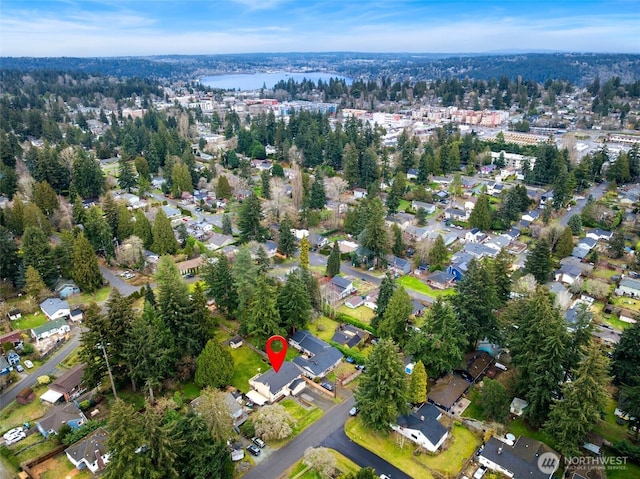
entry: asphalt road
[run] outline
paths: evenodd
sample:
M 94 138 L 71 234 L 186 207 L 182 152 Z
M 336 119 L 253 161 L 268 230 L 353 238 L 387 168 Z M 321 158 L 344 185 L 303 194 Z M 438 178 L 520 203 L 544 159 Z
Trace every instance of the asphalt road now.
M 559 219 L 559 223 L 564 226 L 568 226 L 568 221 L 570 217 L 576 214 L 580 214 L 585 206 L 590 193 L 595 200 L 596 200 L 602 197 L 606 191 L 608 186 L 608 182 L 603 182 L 592 189 L 586 192 L 587 196 L 583 199 L 576 201 L 576 205 L 572 207 L 571 211 L 566 211 Z
M 357 464 L 361 467 L 370 467 L 374 468 L 377 474 L 384 474 L 393 479 L 411 479 L 411 477 L 378 456 L 350 440 L 341 427 L 335 431 L 321 443 L 322 446 L 334 449 Z
M 53 357 L 37 369 L 30 370 L 30 373 L 17 382 L 13 387 L 0 396 L 0 410 L 11 403 L 22 389 L 33 386 L 36 383 L 39 376 L 52 374 L 56 371 L 58 364 L 68 356 L 74 349 L 78 347 L 80 339 L 80 334 L 79 330 L 74 330 L 73 334 L 70 339 L 61 349 L 57 351 Z
M 109 282 L 111 287 L 115 287 L 123 296 L 128 296 L 136 291 L 138 291 L 142 288 L 139 286 L 134 286 L 129 284 L 115 274 L 108 268 L 101 265 L 100 270 L 104 278 Z

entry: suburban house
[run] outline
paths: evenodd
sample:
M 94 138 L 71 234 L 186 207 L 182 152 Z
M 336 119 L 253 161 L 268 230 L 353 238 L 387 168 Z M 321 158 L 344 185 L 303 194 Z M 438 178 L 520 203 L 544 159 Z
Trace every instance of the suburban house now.
M 396 420 L 396 424 L 391 424 L 391 428 L 398 433 L 414 442 L 414 443 L 430 452 L 435 452 L 443 445 L 448 435 L 448 431 L 439 421 L 442 415 L 441 411 L 431 404 L 426 403 L 414 412 L 399 416 Z
M 88 469 L 94 474 L 105 467 L 105 464 L 108 463 L 110 454 L 107 451 L 106 446 L 108 437 L 108 433 L 103 427 L 99 427 L 87 436 L 66 449 L 65 453 L 70 462 L 79 470 Z
M 249 379 L 249 385 L 254 389 L 247 393 L 247 397 L 255 403 L 261 405 L 268 402 L 273 403 L 289 395 L 295 395 L 302 391 L 307 384 L 301 379 L 302 373 L 301 369 L 295 364 L 289 361 L 285 361 L 277 373 L 271 368 L 263 374 L 259 374 Z
M 267 257 L 271 258 L 275 257 L 277 250 L 277 245 L 274 241 L 270 240 L 267 240 L 262 246 L 265 250 L 267 254 Z
M 472 230 L 468 231 L 465 235 L 465 241 L 469 243 L 481 243 L 486 240 L 488 236 L 484 233 L 478 228 L 473 228 Z
M 54 286 L 54 290 L 60 299 L 64 299 L 75 294 L 79 294 L 80 290 L 74 281 L 66 279 L 59 279 Z
M 65 301 L 61 299 L 57 298 L 50 298 L 40 303 L 40 308 L 50 322 L 51 321 L 70 316 L 70 309 L 69 304 Z
M 355 309 L 363 305 L 364 304 L 364 300 L 361 296 L 355 295 L 351 296 L 345 300 L 344 305 L 348 307 L 348 308 Z
M 585 237 L 594 239 L 596 241 L 609 241 L 612 236 L 612 232 L 603 230 L 599 228 L 595 228 L 587 231 Z
M 86 390 L 82 385 L 82 380 L 86 364 L 78 364 L 61 376 L 53 381 L 49 386 L 49 391 L 53 391 L 59 396 L 53 401 L 49 401 L 55 403 L 60 398 L 64 398 L 64 401 L 68 402 L 76 398 Z
M 458 209 L 452 208 L 446 208 L 444 216 L 446 220 L 453 221 L 459 221 L 463 222 L 468 220 L 469 216 L 469 212 Z
M 312 248 L 322 248 L 328 245 L 329 243 L 328 238 L 317 233 L 312 231 L 313 232 L 310 232 L 308 237 L 309 243 Z
M 352 281 L 340 276 L 336 275 L 331 280 L 331 284 L 338 294 L 339 299 L 343 299 L 351 294 L 356 291 L 355 287 L 353 285 Z
M 354 188 L 353 193 L 353 198 L 356 199 L 366 198 L 367 196 L 367 190 L 362 188 Z
M 436 381 L 436 385 L 431 388 L 428 393 L 428 402 L 433 404 L 449 412 L 463 394 L 467 391 L 471 384 L 461 376 L 456 374 L 449 374 Z
M 65 319 L 56 319 L 48 322 L 41 326 L 31 329 L 31 335 L 35 340 L 37 344 L 42 340 L 55 335 L 62 335 L 66 334 L 70 332 L 70 328 Z
M 621 280 L 617 289 L 616 290 L 616 294 L 621 295 L 635 297 L 640 297 L 640 280 L 633 279 L 628 277 L 626 277 Z
M 562 264 L 560 269 L 556 270 L 554 274 L 555 278 L 555 281 L 570 285 L 574 283 L 582 274 L 582 269 L 576 266 L 568 264 Z
M 19 309 L 13 309 L 8 312 L 8 316 L 10 320 L 16 320 L 21 318 L 22 317 L 21 312 Z
M 233 425 L 234 427 L 238 427 L 242 424 L 248 419 L 248 415 L 244 411 L 241 405 L 236 397 L 230 392 L 225 393 L 225 402 L 227 405 L 230 413 L 232 417 Z M 200 401 L 200 396 L 190 402 L 192 408 L 197 409 Z
M 424 312 L 425 308 L 425 305 L 419 301 L 414 299 L 411 300 L 412 307 L 412 311 L 411 316 L 416 317 L 422 316 Z
M 343 325 L 340 325 L 336 330 L 331 340 L 341 345 L 349 347 L 354 347 L 367 338 L 369 333 L 354 326 L 347 324 Z
M 537 210 L 532 210 L 522 215 L 522 220 L 526 221 L 530 223 L 538 219 L 541 213 Z
M 431 287 L 436 289 L 443 290 L 447 289 L 453 286 L 455 282 L 455 276 L 449 272 L 443 271 L 435 271 L 426 277 L 426 283 Z
M 231 236 L 219 233 L 213 232 L 206 245 L 209 250 L 216 250 L 222 248 L 231 244 L 235 243 L 236 239 Z
M 411 262 L 408 260 L 394 256 L 388 259 L 388 268 L 392 270 L 393 272 L 401 275 L 405 275 L 410 273 L 412 268 L 411 266 Z
M 413 180 L 417 179 L 419 172 L 418 170 L 414 168 L 411 168 L 407 170 L 407 174 L 406 176 L 407 180 Z
M 331 371 L 342 361 L 343 355 L 339 350 L 314 336 L 310 332 L 305 330 L 301 330 L 296 332 L 289 340 L 290 344 L 304 355 L 294 358 L 293 362 L 303 370 L 303 374 L 311 379 L 319 377 L 323 377 Z
M 459 374 L 468 381 L 474 383 L 480 380 L 487 371 L 493 364 L 493 359 L 486 351 L 473 351 L 465 355 L 464 362 L 461 368 L 454 371 Z
M 169 205 L 165 205 L 161 207 L 163 211 L 164 212 L 168 219 L 173 219 L 177 218 L 181 216 L 181 214 L 180 210 L 176 208 Z
M 198 256 L 198 257 L 188 260 L 177 263 L 176 262 L 176 266 L 182 275 L 189 274 L 197 274 L 202 268 L 205 264 L 205 260 L 203 256 Z
M 68 424 L 73 430 L 77 429 L 86 423 L 87 419 L 83 413 L 74 402 L 71 402 L 63 405 L 54 407 L 49 414 L 36 422 L 36 426 L 40 433 L 46 438 L 53 434 L 57 434 L 59 429 L 64 424 Z
M 490 237 L 488 241 L 484 242 L 485 246 L 492 248 L 499 252 L 501 250 L 509 245 L 511 241 L 507 237 L 499 235 L 501 236 L 496 236 Z
M 6 343 L 11 344 L 12 347 L 20 349 L 23 343 L 21 333 L 21 331 L 17 330 L 19 331 L 14 331 L 4 334 L 0 336 L 0 349 Z
M 497 438 L 493 437 L 486 443 L 481 453 L 478 457 L 480 464 L 492 470 L 513 478 L 544 479 L 548 479 L 553 476 L 553 472 L 543 472 L 538 466 L 538 460 L 541 455 L 547 453 L 551 453 L 555 455 L 559 466 L 560 455 L 540 441 L 521 436 L 512 444 L 510 442 L 504 442 Z
M 413 200 L 411 204 L 411 209 L 417 212 L 421 208 L 425 210 L 425 212 L 429 215 L 435 213 L 436 209 L 436 207 L 434 204 L 430 203 Z
M 428 227 L 424 226 L 420 227 L 420 226 L 409 225 L 404 231 L 404 234 L 410 239 L 416 241 L 421 241 L 428 238 L 430 230 Z
M 473 255 L 464 251 L 458 251 L 451 259 L 451 263 L 448 267 L 446 271 L 455 277 L 455 281 L 460 281 L 466 273 L 468 269 L 469 264 L 474 257 Z
M 514 241 L 515 240 L 519 237 L 521 233 L 520 230 L 514 227 L 511 227 L 510 229 L 503 233 L 501 235 L 507 237 L 510 241 Z
M 481 259 L 484 257 L 495 257 L 500 252 L 495 249 L 483 244 L 475 243 L 466 243 L 463 248 L 464 252 L 468 253 L 477 259 Z
M 379 294 L 379 288 L 376 288 L 368 293 L 364 301 L 364 306 L 374 311 L 376 311 L 377 307 L 377 302 Z

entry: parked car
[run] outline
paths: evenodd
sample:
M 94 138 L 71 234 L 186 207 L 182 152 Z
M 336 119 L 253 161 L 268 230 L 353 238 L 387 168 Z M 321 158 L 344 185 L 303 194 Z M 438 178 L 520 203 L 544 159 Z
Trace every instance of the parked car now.
M 384 474 L 380 474 L 379 478 L 382 479 L 391 479 L 390 477 Z
M 16 371 L 21 373 L 24 372 L 24 369 L 22 365 L 18 364 L 15 367 Z
M 27 369 L 30 369 L 34 367 L 34 366 L 31 360 L 26 360 L 25 359 L 24 364 Z
M 355 363 L 355 359 L 352 357 L 350 356 L 346 358 L 346 362 L 351 364 Z
M 252 444 L 248 446 L 247 449 L 251 454 L 255 456 L 259 456 L 261 452 L 260 448 L 254 444 Z
M 263 448 L 266 446 L 265 442 L 261 439 L 257 437 L 253 437 L 252 440 L 252 442 L 256 445 L 261 448 Z
M 21 432 L 16 432 L 16 433 L 5 438 L 5 443 L 6 445 L 10 445 L 20 441 L 25 438 L 26 438 L 26 434 L 24 432 L 20 431 Z
M 334 389 L 332 384 L 328 382 L 322 382 L 320 386 L 329 391 L 333 391 L 333 389 Z
M 480 466 L 476 471 L 473 476 L 473 479 L 481 479 L 484 475 L 486 471 L 487 470 L 485 466 Z
M 349 414 L 351 416 L 356 416 L 359 412 L 359 408 L 356 406 L 355 406 L 350 409 Z
M 5 440 L 10 437 L 19 433 L 20 433 L 24 432 L 24 428 L 22 426 L 18 426 L 18 427 L 12 429 L 6 432 L 3 436 L 3 437 Z

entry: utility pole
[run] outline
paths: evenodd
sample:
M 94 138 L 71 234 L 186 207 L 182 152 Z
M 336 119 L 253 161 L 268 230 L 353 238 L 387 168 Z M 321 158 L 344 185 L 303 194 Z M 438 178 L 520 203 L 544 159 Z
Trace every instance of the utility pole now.
M 98 346 L 102 349 L 104 356 L 110 380 L 112 390 L 114 397 L 114 399 L 117 399 L 117 394 L 113 377 L 110 367 L 107 354 L 106 349 L 102 343 Z

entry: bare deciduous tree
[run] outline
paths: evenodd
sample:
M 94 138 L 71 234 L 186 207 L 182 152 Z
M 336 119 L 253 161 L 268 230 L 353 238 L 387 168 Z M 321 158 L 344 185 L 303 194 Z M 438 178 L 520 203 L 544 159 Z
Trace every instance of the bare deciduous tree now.
M 116 259 L 119 264 L 123 264 L 129 267 L 133 267 L 139 264 L 143 255 L 143 241 L 138 236 L 132 235 L 121 243 L 116 249 Z
M 335 457 L 329 449 L 322 447 L 312 448 L 310 447 L 305 450 L 303 462 L 320 474 L 321 477 L 326 478 L 331 478 L 335 472 L 337 463 Z
M 526 274 L 517 280 L 513 288 L 514 292 L 522 294 L 529 294 L 533 293 L 536 289 L 537 285 L 537 281 L 532 274 Z
M 553 223 L 543 229 L 540 235 L 541 238 L 546 239 L 552 251 L 553 251 L 564 231 L 565 227 L 557 223 Z

